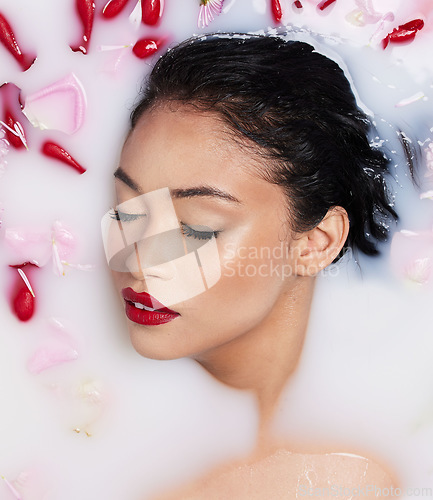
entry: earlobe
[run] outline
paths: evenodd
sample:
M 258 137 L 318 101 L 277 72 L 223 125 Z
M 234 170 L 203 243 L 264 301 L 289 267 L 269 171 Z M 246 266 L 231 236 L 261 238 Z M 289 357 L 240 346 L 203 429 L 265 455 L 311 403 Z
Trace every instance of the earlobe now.
M 349 229 L 349 219 L 346 210 L 338 206 L 330 208 L 322 220 L 316 227 L 311 230 L 301 234 L 294 242 L 293 249 L 296 255 L 295 262 L 296 273 L 300 276 L 313 276 L 333 262 L 340 252 L 343 247 L 348 235 Z

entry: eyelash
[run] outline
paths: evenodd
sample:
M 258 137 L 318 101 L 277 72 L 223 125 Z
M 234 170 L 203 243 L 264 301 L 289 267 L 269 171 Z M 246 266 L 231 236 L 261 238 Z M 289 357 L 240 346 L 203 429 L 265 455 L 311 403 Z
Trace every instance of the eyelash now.
M 194 229 L 190 226 L 181 221 L 180 222 L 180 226 L 182 234 L 187 237 L 196 239 L 201 240 L 209 240 L 213 237 L 217 238 L 221 231 L 199 231 Z M 113 213 L 110 213 L 110 217 L 115 220 L 125 222 L 130 222 L 138 220 L 147 217 L 147 214 L 134 214 L 126 213 L 113 209 Z
M 193 229 L 193 228 L 186 224 L 182 222 L 180 222 L 181 230 L 182 234 L 183 234 L 187 237 L 191 237 L 195 239 L 202 240 L 209 240 L 213 237 L 218 237 L 218 236 L 221 231 L 198 231 Z
M 131 222 L 139 219 L 147 217 L 147 214 L 134 214 L 126 213 L 113 209 L 113 213 L 110 213 L 110 217 L 115 220 L 125 222 Z

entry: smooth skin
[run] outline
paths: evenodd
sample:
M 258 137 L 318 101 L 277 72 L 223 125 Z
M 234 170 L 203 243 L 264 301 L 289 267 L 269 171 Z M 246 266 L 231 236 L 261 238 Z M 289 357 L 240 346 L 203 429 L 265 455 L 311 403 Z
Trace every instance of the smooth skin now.
M 281 188 L 263 179 L 260 174 L 264 160 L 251 145 L 242 144 L 215 114 L 200 112 L 186 104 L 161 104 L 144 114 L 125 142 L 116 176 L 116 191 L 119 204 L 138 195 L 167 187 L 174 193 L 199 188 L 209 188 L 219 195 L 172 196 L 178 221 L 195 227 L 206 226 L 216 232 L 222 275 L 217 284 L 203 293 L 178 304 L 169 306 L 181 315 L 167 324 L 155 326 L 143 326 L 127 320 L 131 342 L 138 353 L 153 359 L 172 359 L 186 357 L 194 359 L 220 381 L 235 388 L 252 391 L 257 399 L 261 423 L 256 464 L 263 464 L 263 456 L 277 456 L 266 475 L 277 473 L 283 463 L 296 472 L 305 456 L 283 452 L 279 455 L 272 452 L 267 428 L 281 392 L 297 365 L 305 337 L 316 274 L 335 259 L 345 242 L 349 229 L 347 213 L 340 207 L 331 208 L 318 226 L 308 232 L 296 233 L 291 229 L 288 199 Z M 138 292 L 147 291 L 146 280 L 165 279 L 162 275 L 146 275 L 146 269 L 139 271 L 133 269 L 129 272 L 112 272 L 118 293 L 128 286 Z M 218 472 L 207 484 L 201 498 L 220 498 L 209 495 L 223 477 Z M 237 467 L 225 474 L 225 481 L 234 488 L 236 474 L 242 471 Z M 392 484 L 390 478 L 379 469 L 386 483 Z M 235 498 L 266 498 L 247 494 Z M 262 476 L 257 474 L 257 492 Z M 283 248 L 283 252 L 271 252 Z

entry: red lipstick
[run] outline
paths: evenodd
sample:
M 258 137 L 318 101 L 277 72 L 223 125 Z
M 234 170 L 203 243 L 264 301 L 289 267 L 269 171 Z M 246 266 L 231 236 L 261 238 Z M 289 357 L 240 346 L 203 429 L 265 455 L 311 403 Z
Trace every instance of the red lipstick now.
M 180 316 L 180 314 L 166 307 L 149 294 L 146 292 L 137 293 L 131 288 L 124 288 L 122 291 L 122 295 L 125 301 L 125 311 L 129 320 L 142 325 L 155 326 L 167 323 Z

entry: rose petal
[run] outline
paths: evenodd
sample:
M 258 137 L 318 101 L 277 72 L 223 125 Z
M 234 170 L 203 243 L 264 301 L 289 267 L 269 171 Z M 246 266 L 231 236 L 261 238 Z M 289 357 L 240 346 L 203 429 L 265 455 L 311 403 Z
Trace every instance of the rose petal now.
M 53 271 L 55 275 L 60 276 L 65 276 L 65 274 L 63 266 L 61 260 L 59 256 L 58 248 L 56 243 L 53 239 L 52 246 L 52 252 L 53 258 L 52 262 L 53 266 Z
M 424 285 L 431 281 L 433 274 L 433 231 L 427 231 L 416 233 L 409 231 L 401 231 L 396 233 L 393 237 L 391 245 L 391 266 L 396 275 L 413 283 Z
M 58 247 L 59 256 L 63 259 L 71 255 L 75 249 L 76 245 L 75 236 L 59 221 L 55 221 L 52 226 L 52 238 L 56 243 Z
M 396 107 L 403 107 L 413 103 L 421 99 L 425 98 L 425 94 L 421 91 L 420 91 L 415 94 L 398 102 L 395 106 Z
M 68 362 L 76 360 L 79 356 L 77 351 L 71 347 L 67 346 L 59 346 L 57 347 L 49 346 L 38 348 L 28 361 L 27 367 L 31 374 L 38 374 L 52 367 Z
M 429 199 L 433 200 L 433 190 L 431 190 L 420 194 L 420 199 Z
M 373 34 L 370 39 L 370 43 L 374 45 L 376 45 L 382 42 L 383 36 L 385 33 L 385 23 L 388 22 L 393 22 L 395 18 L 395 16 L 393 12 L 387 12 L 387 13 L 383 15 L 378 24 L 378 26 L 376 30 Z
M 21 122 L 23 120 L 21 104 L 21 89 L 12 83 L 5 83 L 0 86 L 0 95 L 3 107 L 0 117 L 0 124 L 4 130 L 9 145 L 17 149 L 25 148 L 28 149 L 25 131 Z
M 41 267 L 47 264 L 51 257 L 50 239 L 51 241 L 50 231 L 46 230 L 29 230 L 25 228 L 8 228 L 5 232 L 5 240 L 7 244 L 13 251 L 16 261 L 21 262 L 29 262 Z
M 43 130 L 48 129 L 58 130 L 69 134 L 73 134 L 79 130 L 84 121 L 87 103 L 85 91 L 81 83 L 72 72 L 71 74 L 60 80 L 34 93 L 27 96 L 24 102 L 24 107 L 23 112 L 35 128 L 36 126 Z
M 7 480 L 4 476 L 1 476 L 8 488 L 14 496 L 15 496 L 16 500 L 23 500 L 21 495 L 12 484 L 12 483 Z

